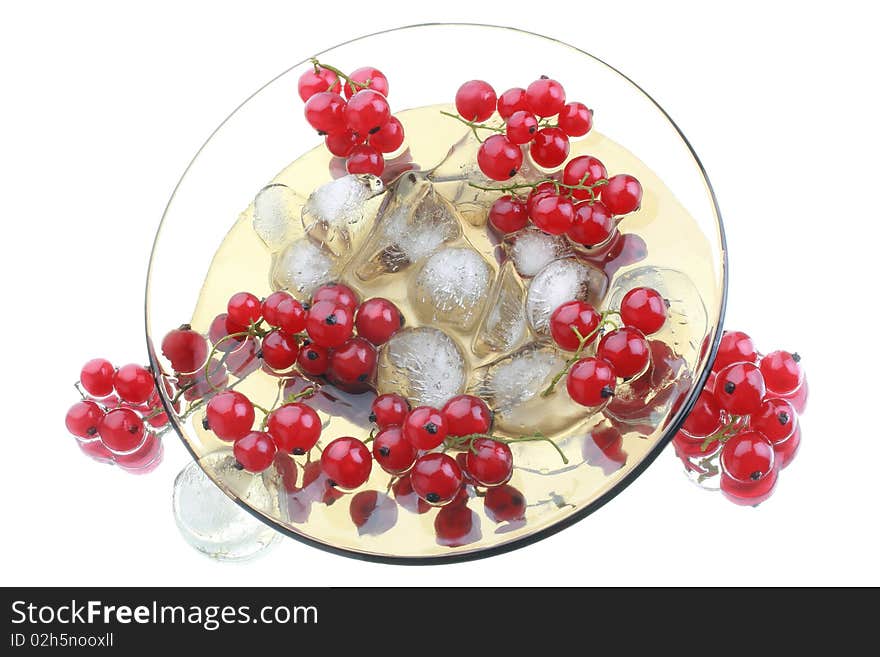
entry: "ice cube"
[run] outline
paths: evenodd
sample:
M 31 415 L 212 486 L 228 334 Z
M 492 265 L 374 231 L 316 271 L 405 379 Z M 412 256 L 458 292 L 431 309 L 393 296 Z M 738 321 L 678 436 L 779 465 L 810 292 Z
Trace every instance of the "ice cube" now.
M 472 343 L 472 351 L 482 358 L 492 352 L 507 352 L 519 345 L 526 335 L 527 329 L 524 308 L 525 290 L 521 281 L 516 273 L 512 262 L 508 261 L 502 267 L 488 297 L 487 303 Z
M 352 261 L 351 267 L 361 281 L 370 281 L 383 274 L 397 272 L 429 256 L 447 243 L 458 239 L 461 234 L 461 224 L 452 205 L 434 190 L 423 174 L 409 172 L 399 178 L 389 190 L 374 226 L 364 245 Z
M 338 273 L 338 264 L 333 255 L 320 244 L 313 241 L 306 236 L 289 244 L 275 259 L 272 275 L 272 283 L 275 290 L 285 289 L 300 298 L 307 298 L 319 287 L 334 280 Z
M 582 300 L 598 307 L 604 297 L 607 286 L 607 280 L 601 271 L 574 258 L 565 258 L 550 262 L 534 277 L 529 286 L 526 303 L 526 313 L 531 328 L 539 335 L 549 335 L 549 320 L 552 313 L 559 305 L 572 300 Z
M 426 259 L 419 272 L 411 281 L 409 296 L 418 318 L 425 323 L 447 325 L 463 331 L 469 330 L 478 318 L 491 284 L 493 273 L 492 268 L 477 251 L 469 247 L 447 247 L 438 251 Z
M 509 253 L 517 272 L 522 276 L 528 278 L 534 277 L 548 264 L 554 260 L 571 255 L 571 249 L 563 236 L 549 234 L 535 228 L 526 228 L 509 237 Z
M 441 330 L 433 327 L 406 328 L 396 333 L 380 350 L 378 364 L 377 387 L 380 394 L 395 392 L 404 396 L 415 406 L 420 405 L 442 406 L 449 398 L 464 391 L 468 374 L 466 362 L 461 349 L 455 340 Z
M 552 394 L 545 397 L 541 393 L 547 389 L 554 377 L 565 366 L 566 356 L 547 343 L 534 342 L 524 346 L 516 351 L 476 370 L 471 388 L 472 393 L 485 399 L 494 412 L 495 428 L 513 435 L 525 435 L 540 432 L 546 435 L 577 425 L 579 420 L 586 419 L 583 408 L 574 403 L 568 395 L 564 382 L 557 386 Z
M 183 537 L 192 547 L 208 556 L 219 560 L 238 561 L 253 557 L 272 545 L 280 535 L 268 525 L 258 520 L 228 497 L 205 473 L 198 463 L 192 462 L 178 474 L 174 484 L 173 509 L 176 522 Z M 225 488 L 253 507 L 269 515 L 278 516 L 280 511 L 278 492 L 270 480 L 268 486 L 266 478 L 236 469 L 236 461 L 230 449 L 223 449 L 202 457 L 202 463 Z
M 272 253 L 281 249 L 289 240 L 299 218 L 305 201 L 295 192 L 284 184 L 272 184 L 262 188 L 255 198 L 252 224 L 255 231 Z
M 377 176 L 367 175 L 347 175 L 323 185 L 311 194 L 302 210 L 302 225 L 308 235 L 338 257 L 345 257 L 358 247 L 368 233 L 378 205 L 378 199 L 372 203 L 368 202 L 384 191 L 383 183 Z

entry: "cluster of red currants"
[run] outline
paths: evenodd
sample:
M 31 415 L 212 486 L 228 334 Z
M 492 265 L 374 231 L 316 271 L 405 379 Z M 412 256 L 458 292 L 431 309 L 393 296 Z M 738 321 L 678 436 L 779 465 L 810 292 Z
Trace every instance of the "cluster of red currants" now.
M 479 167 L 486 176 L 494 180 L 503 181 L 516 175 L 523 163 L 523 147 L 527 145 L 532 159 L 537 165 L 547 169 L 559 168 L 568 156 L 570 148 L 569 138 L 587 135 L 592 126 L 592 111 L 580 102 L 566 102 L 565 90 L 559 82 L 542 76 L 525 88 L 512 88 L 497 96 L 491 85 L 481 80 L 472 80 L 461 85 L 456 94 L 455 103 L 459 116 L 474 129 L 490 129 L 498 133 L 487 138 L 480 146 L 477 158 Z M 497 111 L 505 123 L 503 127 L 491 128 L 482 124 Z M 556 116 L 555 124 L 550 120 Z
M 544 392 L 545 396 L 552 392 L 559 380 L 567 374 L 566 385 L 569 394 L 574 401 L 586 407 L 595 408 L 603 405 L 613 397 L 618 379 L 630 380 L 644 373 L 650 365 L 651 349 L 645 336 L 658 332 L 667 321 L 668 303 L 655 289 L 638 287 L 631 290 L 623 297 L 619 311 L 606 311 L 601 313 L 584 301 L 575 300 L 564 303 L 554 310 L 549 323 L 551 336 L 558 348 L 575 353 Z M 602 334 L 595 351 L 595 356 L 584 356 L 585 349 L 592 343 Z M 611 318 L 618 315 L 623 324 L 619 326 Z
M 377 69 L 370 67 L 359 68 L 348 76 L 336 68 L 312 59 L 313 69 L 303 73 L 298 82 L 298 92 L 305 105 L 304 111 L 307 122 L 325 138 L 326 148 L 335 156 L 346 159 L 346 168 L 349 173 L 381 175 L 385 166 L 384 155 L 398 150 L 404 142 L 404 129 L 400 121 L 391 114 L 387 98 L 389 87 L 387 78 Z
M 83 365 L 77 387 L 83 397 L 68 410 L 65 420 L 68 431 L 76 437 L 78 446 L 85 454 L 98 461 L 118 465 L 125 471 L 136 473 L 150 472 L 161 460 L 162 452 L 161 438 L 158 433 L 146 428 L 163 429 L 169 421 L 162 405 L 153 375 L 147 368 L 131 363 L 117 369 L 106 359 L 96 358 Z
M 779 471 L 792 462 L 800 443 L 799 415 L 804 411 L 807 397 L 807 386 L 799 355 L 785 351 L 777 351 L 761 356 L 750 337 L 741 331 L 724 332 L 710 376 L 695 404 L 673 442 L 677 453 L 688 468 L 698 473 L 703 478 L 720 475 L 720 488 L 727 498 L 738 504 L 754 506 L 767 499 L 775 489 Z
M 384 471 L 395 476 L 405 476 L 407 484 L 423 503 L 436 506 L 446 505 L 467 494 L 464 488 L 467 484 L 489 488 L 503 486 L 510 479 L 513 469 L 513 456 L 508 443 L 526 440 L 547 440 L 538 436 L 521 439 L 505 439 L 493 437 L 490 432 L 494 415 L 482 398 L 466 394 L 453 397 L 440 409 L 424 406 L 411 409 L 406 399 L 396 393 L 379 395 L 373 402 L 370 419 L 378 429 L 368 442 L 372 442 L 372 450 L 363 442 L 351 437 L 337 438 L 322 452 L 321 465 L 324 472 L 334 485 L 347 489 L 354 489 L 365 483 L 370 476 L 373 458 Z M 455 458 L 446 453 L 447 449 L 460 450 Z M 442 446 L 444 451 L 434 451 Z
M 641 205 L 642 189 L 637 179 L 629 174 L 619 174 L 608 178 L 604 164 L 594 156 L 585 155 L 574 158 L 566 164 L 559 179 L 550 179 L 531 185 L 514 185 L 509 188 L 513 193 L 504 195 L 495 200 L 489 211 L 489 221 L 495 230 L 504 234 L 515 232 L 525 227 L 530 221 L 544 232 L 555 235 L 565 234 L 575 243 L 591 248 L 607 243 L 616 233 L 620 216 L 637 210 Z M 529 188 L 531 192 L 524 198 L 518 195 L 516 190 Z
M 376 297 L 359 303 L 356 293 L 344 284 L 320 286 L 307 304 L 302 304 L 285 291 L 274 292 L 262 301 L 249 292 L 238 292 L 229 299 L 226 313 L 215 317 L 209 334 L 213 347 L 209 354 L 203 337 L 189 329 L 184 341 L 180 329 L 171 332 L 163 342 L 163 352 L 178 372 L 184 367 L 209 368 L 208 384 L 217 392 L 208 402 L 205 425 L 221 439 L 234 443 L 233 450 L 238 462 L 250 472 L 261 472 L 271 465 L 276 453 L 304 454 L 314 447 L 320 435 L 321 423 L 316 413 L 306 405 L 289 397 L 279 408 L 260 409 L 239 391 L 224 390 L 228 378 L 223 361 L 214 361 L 214 354 L 229 345 L 233 348 L 225 357 L 242 349 L 241 343 L 250 341 L 256 362 L 262 362 L 267 373 L 286 375 L 296 368 L 309 377 L 322 377 L 340 389 L 356 393 L 365 392 L 374 385 L 377 362 L 377 347 L 382 345 L 403 325 L 404 319 L 398 308 L 389 300 Z M 253 430 L 256 408 L 263 412 L 264 418 L 259 430 Z M 221 372 L 220 377 L 213 375 L 215 368 Z M 198 365 L 206 359 L 209 365 Z M 240 369 L 235 374 L 242 377 Z

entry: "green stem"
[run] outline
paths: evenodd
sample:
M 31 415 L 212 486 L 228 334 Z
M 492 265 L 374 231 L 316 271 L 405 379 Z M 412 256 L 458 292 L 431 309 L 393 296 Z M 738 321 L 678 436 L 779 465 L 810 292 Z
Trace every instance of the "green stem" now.
M 511 444 L 525 442 L 547 442 L 551 444 L 557 452 L 564 464 L 568 464 L 569 460 L 555 442 L 551 439 L 538 432 L 534 434 L 512 438 L 505 438 L 496 436 L 492 434 L 477 433 L 460 436 L 448 436 L 444 442 L 444 451 L 451 448 L 467 449 L 475 453 L 474 441 L 481 439 L 489 439 L 506 444 Z
M 586 348 L 595 338 L 598 334 L 606 329 L 609 325 L 619 329 L 619 325 L 616 322 L 608 319 L 613 315 L 619 315 L 619 312 L 615 310 L 607 310 L 602 313 L 598 325 L 589 333 L 584 337 L 576 326 L 571 326 L 572 331 L 574 332 L 579 342 L 578 346 L 574 353 L 566 362 L 563 367 L 554 377 L 549 385 L 541 394 L 542 397 L 547 397 L 551 395 L 555 392 L 555 388 L 559 382 L 576 362 L 581 359 Z
M 523 189 L 532 189 L 536 188 L 540 185 L 547 183 L 553 184 L 557 193 L 562 189 L 571 190 L 586 190 L 591 196 L 590 201 L 596 201 L 596 195 L 595 189 L 608 183 L 607 179 L 600 179 L 595 182 L 588 185 L 584 184 L 586 180 L 586 176 L 577 184 L 566 184 L 556 179 L 547 177 L 532 183 L 520 183 L 508 185 L 496 186 L 486 186 L 471 182 L 467 183 L 472 187 L 483 191 L 494 192 L 514 192 Z
M 313 57 L 309 61 L 313 64 L 316 74 L 320 69 L 324 69 L 334 73 L 346 83 L 351 89 L 354 94 L 357 90 L 370 88 L 371 79 L 369 79 L 362 83 L 354 80 L 338 68 L 321 62 L 317 58 Z

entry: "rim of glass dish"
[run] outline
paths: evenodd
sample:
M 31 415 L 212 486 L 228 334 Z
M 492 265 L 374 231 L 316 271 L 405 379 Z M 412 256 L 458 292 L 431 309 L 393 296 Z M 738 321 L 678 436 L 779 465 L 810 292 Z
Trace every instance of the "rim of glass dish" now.
M 654 98 L 632 79 L 600 58 L 566 42 L 521 28 L 483 23 L 455 22 L 427 22 L 390 28 L 346 40 L 314 54 L 318 56 L 345 45 L 393 32 L 435 27 L 470 27 L 511 31 L 559 44 L 592 59 L 623 78 L 648 100 L 666 119 L 687 148 L 701 175 L 714 210 L 721 253 L 721 297 L 717 322 L 705 366 L 688 396 L 653 447 L 635 466 L 610 489 L 582 508 L 536 531 L 501 544 L 443 555 L 401 556 L 363 552 L 339 547 L 299 533 L 253 508 L 229 493 L 201 463 L 201 458 L 190 445 L 160 385 L 160 398 L 175 431 L 194 460 L 210 479 L 232 500 L 251 515 L 292 539 L 333 554 L 370 562 L 400 565 L 437 565 L 470 561 L 495 556 L 527 546 L 549 537 L 577 523 L 601 508 L 633 483 L 654 461 L 672 439 L 694 405 L 710 373 L 722 335 L 728 296 L 728 266 L 727 243 L 723 220 L 714 190 L 704 167 L 692 145 L 672 118 Z M 308 57 L 282 71 L 245 98 L 211 133 L 192 158 L 175 186 L 163 212 L 150 253 L 144 300 L 145 335 L 150 365 L 154 373 L 160 371 L 159 362 L 150 338 L 149 313 L 150 285 L 153 263 L 164 222 L 180 186 L 206 146 L 231 118 L 259 93 L 292 70 L 307 62 Z

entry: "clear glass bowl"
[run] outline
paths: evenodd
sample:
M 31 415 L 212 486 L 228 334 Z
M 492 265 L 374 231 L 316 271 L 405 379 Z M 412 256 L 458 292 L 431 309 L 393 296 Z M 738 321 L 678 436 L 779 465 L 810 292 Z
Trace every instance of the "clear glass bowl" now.
M 607 303 L 613 305 L 628 288 L 641 283 L 660 286 L 672 300 L 672 319 L 659 337 L 673 347 L 667 364 L 676 376 L 650 392 L 652 404 L 641 408 L 622 385 L 616 406 L 563 438 L 561 445 L 571 462 L 562 467 L 553 448 L 517 445 L 512 483 L 527 501 L 524 520 L 496 523 L 481 494 L 468 500 L 469 518 L 449 511 L 412 512 L 412 500 L 390 490 L 390 478 L 376 466 L 361 495 L 345 494 L 331 505 L 297 489 L 303 478 L 301 457 L 295 486 L 287 486 L 274 468 L 259 476 L 259 495 L 240 473 L 215 467 L 230 460 L 216 455 L 224 446 L 201 430 L 201 414 L 169 411 L 174 428 L 210 478 L 245 509 L 288 536 L 340 554 L 384 562 L 432 563 L 490 556 L 541 539 L 589 515 L 619 493 L 649 465 L 675 433 L 707 377 L 720 335 L 726 299 L 726 256 L 722 221 L 707 177 L 691 146 L 665 112 L 637 85 L 607 64 L 572 46 L 526 31 L 483 25 L 441 24 L 404 27 L 359 38 L 318 54 L 321 60 L 345 69 L 369 64 L 382 70 L 391 80 L 390 102 L 396 115 L 406 109 L 450 102 L 464 77 L 488 79 L 499 92 L 546 74 L 563 82 L 570 99 L 583 101 L 596 111 L 595 129 L 579 147 L 582 152 L 600 139 L 626 162 L 605 161 L 612 173 L 620 163 L 642 180 L 646 190 L 642 209 L 621 224 L 621 232 L 639 235 L 647 245 L 647 258 L 614 271 Z M 146 325 L 148 349 L 155 372 L 170 371 L 159 348 L 166 331 L 191 319 L 199 330 L 206 330 L 193 315 L 209 267 L 222 266 L 229 285 L 216 291 L 217 312 L 222 312 L 223 298 L 256 282 L 255 294 L 268 292 L 268 279 L 251 260 L 215 257 L 222 241 L 259 191 L 294 161 L 320 144 L 302 116 L 296 81 L 310 65 L 306 59 L 275 78 L 248 98 L 217 128 L 192 161 L 174 191 L 155 239 L 146 288 Z M 364 438 L 369 427 L 339 419 L 331 435 L 358 430 Z

